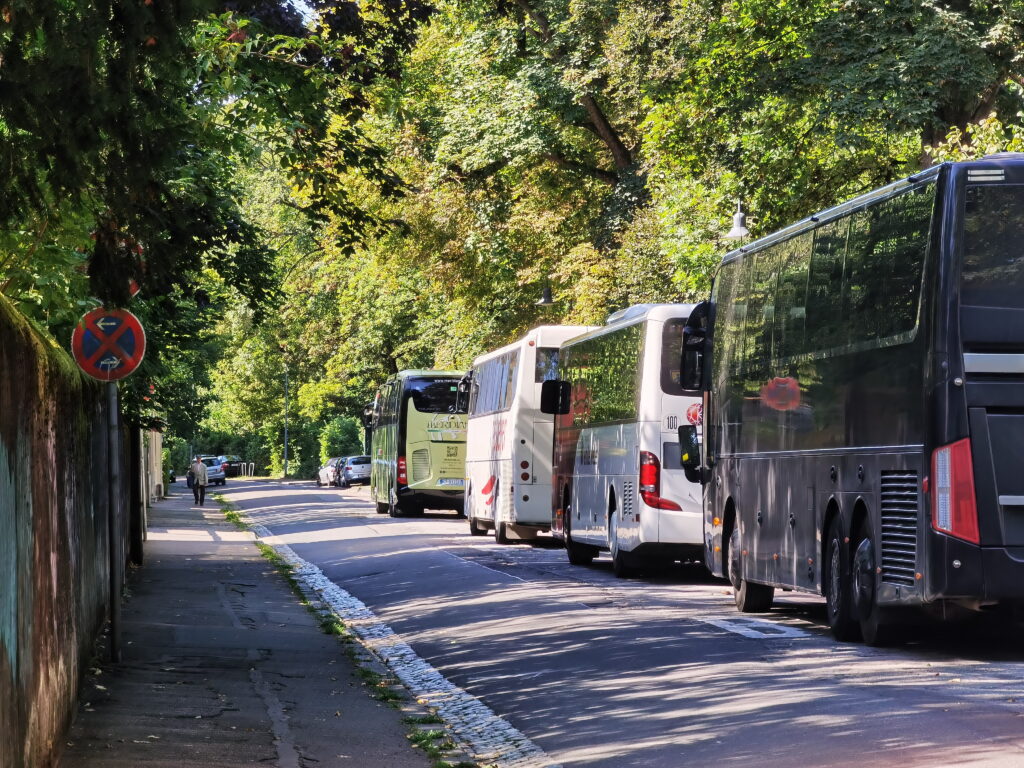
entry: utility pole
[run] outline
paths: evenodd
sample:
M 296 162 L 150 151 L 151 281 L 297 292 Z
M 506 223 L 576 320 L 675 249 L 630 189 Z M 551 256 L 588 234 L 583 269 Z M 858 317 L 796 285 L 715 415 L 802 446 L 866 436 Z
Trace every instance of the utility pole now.
M 283 456 L 284 476 L 285 480 L 288 476 L 288 443 L 289 439 L 288 430 L 288 371 L 287 364 L 285 361 L 284 368 L 284 452 Z

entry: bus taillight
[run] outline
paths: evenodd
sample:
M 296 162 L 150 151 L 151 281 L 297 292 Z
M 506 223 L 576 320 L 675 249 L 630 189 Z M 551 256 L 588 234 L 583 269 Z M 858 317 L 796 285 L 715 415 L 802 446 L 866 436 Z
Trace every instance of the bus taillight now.
M 399 484 L 406 485 L 408 484 L 406 460 L 404 456 L 399 456 L 397 459 L 397 481 Z
M 665 499 L 660 496 L 660 462 L 657 456 L 647 451 L 640 451 L 640 463 L 639 484 L 641 499 L 649 506 L 657 509 L 674 510 L 682 509 L 678 504 L 670 500 Z
M 966 438 L 935 450 L 932 459 L 932 525 L 936 530 L 976 544 L 980 542 L 974 482 L 970 440 Z

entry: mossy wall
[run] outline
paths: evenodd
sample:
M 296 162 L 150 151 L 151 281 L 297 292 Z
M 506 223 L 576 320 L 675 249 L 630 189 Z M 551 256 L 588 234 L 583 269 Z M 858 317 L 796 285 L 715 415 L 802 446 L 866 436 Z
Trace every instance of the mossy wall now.
M 107 447 L 106 412 L 102 386 L 82 376 L 68 354 L 41 335 L 0 296 L 0 768 L 51 765 L 71 717 L 82 672 L 106 617 L 109 591 Z M 114 506 L 124 509 L 122 498 Z

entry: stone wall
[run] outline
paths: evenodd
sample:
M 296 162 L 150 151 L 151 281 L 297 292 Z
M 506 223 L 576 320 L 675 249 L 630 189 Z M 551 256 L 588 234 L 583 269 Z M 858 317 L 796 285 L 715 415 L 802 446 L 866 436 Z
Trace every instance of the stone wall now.
M 0 768 L 50 765 L 55 758 L 56 748 L 72 716 L 81 675 L 105 621 L 111 592 L 108 517 L 112 507 L 108 499 L 106 406 L 103 387 L 83 377 L 67 353 L 44 339 L 0 296 Z M 115 552 L 124 552 L 124 498 L 119 493 L 114 506 Z M 122 568 L 115 567 L 119 595 Z M 124 456 L 120 440 L 115 456 Z

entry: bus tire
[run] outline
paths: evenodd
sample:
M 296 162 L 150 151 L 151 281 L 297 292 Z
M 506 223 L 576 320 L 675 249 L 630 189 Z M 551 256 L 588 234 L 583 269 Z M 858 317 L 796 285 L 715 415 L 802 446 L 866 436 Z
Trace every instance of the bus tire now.
M 479 524 L 475 518 L 470 516 L 468 518 L 470 534 L 473 536 L 482 536 L 487 533 L 487 529 Z
M 852 641 L 857 639 L 859 629 L 854 610 L 854 598 L 850 575 L 849 551 L 843 540 L 841 520 L 836 515 L 829 525 L 826 541 L 823 585 L 825 590 L 827 618 L 833 635 L 839 641 Z
M 494 538 L 496 543 L 503 545 L 510 544 L 511 540 L 507 534 L 507 528 L 505 522 L 495 522 L 494 529 Z
M 572 538 L 570 521 L 571 519 L 571 507 L 566 507 L 564 512 L 563 527 L 563 531 L 566 549 L 569 562 L 573 565 L 582 566 L 591 565 L 597 554 L 597 549 L 593 546 L 576 543 Z
M 858 532 L 851 569 L 852 579 L 852 591 L 855 600 L 857 617 L 862 638 L 868 646 L 883 647 L 899 643 L 903 638 L 900 624 L 894 611 L 878 606 L 876 596 L 876 558 L 873 540 L 869 523 L 865 522 Z
M 619 547 L 618 536 L 618 527 L 616 510 L 613 502 L 609 515 L 609 547 L 612 559 L 612 566 L 614 575 L 619 578 L 629 578 L 635 575 L 635 570 L 632 565 L 629 555 Z
M 377 514 L 387 514 L 389 511 L 389 506 L 387 503 L 379 502 L 375 502 L 375 506 Z
M 404 511 L 400 505 L 395 500 L 391 500 L 388 504 L 388 513 L 389 517 L 394 518 L 398 518 L 403 516 Z
M 729 579 L 733 586 L 735 603 L 738 610 L 743 613 L 760 613 L 767 612 L 771 609 L 774 596 L 774 587 L 749 581 L 742 576 L 742 551 L 740 539 L 739 526 L 733 528 L 729 542 L 729 556 L 728 571 Z

